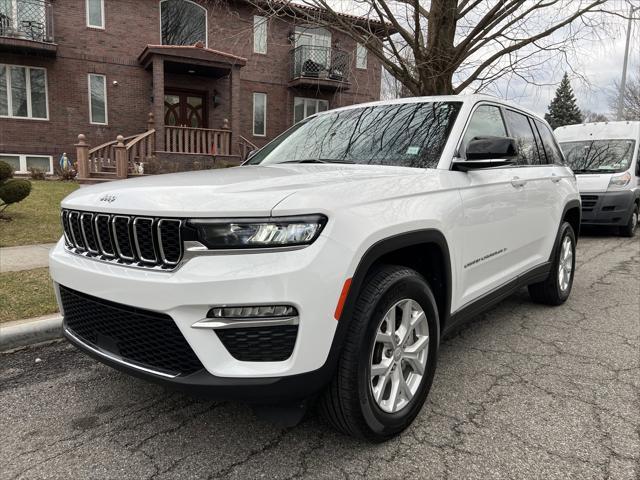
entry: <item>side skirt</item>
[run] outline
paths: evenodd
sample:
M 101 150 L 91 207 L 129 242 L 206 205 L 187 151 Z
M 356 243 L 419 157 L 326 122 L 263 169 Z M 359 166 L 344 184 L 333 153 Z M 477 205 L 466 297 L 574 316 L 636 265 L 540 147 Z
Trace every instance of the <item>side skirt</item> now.
M 543 281 L 547 278 L 551 270 L 552 262 L 546 262 L 522 274 L 505 284 L 498 287 L 476 300 L 467 304 L 455 312 L 451 314 L 443 330 L 442 336 L 449 334 L 467 322 L 511 295 L 524 286 Z

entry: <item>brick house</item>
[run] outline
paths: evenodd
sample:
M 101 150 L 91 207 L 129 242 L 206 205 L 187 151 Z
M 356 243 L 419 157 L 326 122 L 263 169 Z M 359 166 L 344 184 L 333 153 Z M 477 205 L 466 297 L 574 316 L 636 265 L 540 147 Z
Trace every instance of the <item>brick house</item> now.
M 78 153 L 88 152 L 79 169 L 80 177 L 108 178 L 132 175 L 140 162 L 147 165 L 145 172 L 199 168 L 223 160 L 234 162 L 255 146 L 261 146 L 299 120 L 319 110 L 379 99 L 381 67 L 376 58 L 344 35 L 285 17 L 262 17 L 254 7 L 242 0 L 212 1 L 196 0 L 0 0 L 0 157 L 22 172 L 34 166 L 51 172 L 63 151 L 74 161 L 79 134 L 84 134 L 88 147 L 81 146 Z M 118 168 L 115 155 L 120 155 L 122 165 Z M 121 144 L 115 138 L 123 135 Z

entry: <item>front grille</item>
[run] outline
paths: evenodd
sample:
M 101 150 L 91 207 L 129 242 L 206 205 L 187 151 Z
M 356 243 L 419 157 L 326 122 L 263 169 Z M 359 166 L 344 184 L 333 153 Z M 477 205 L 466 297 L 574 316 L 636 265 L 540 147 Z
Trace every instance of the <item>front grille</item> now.
M 61 214 L 66 246 L 76 253 L 104 261 L 109 261 L 149 268 L 173 269 L 178 265 L 183 255 L 181 232 L 183 221 L 178 219 L 95 213 L 64 209 Z
M 582 210 L 585 211 L 591 211 L 596 207 L 598 200 L 598 195 L 581 195 L 582 205 Z
M 241 361 L 265 362 L 272 361 L 282 361 L 287 359 L 291 356 L 296 341 L 298 330 L 298 325 L 279 325 L 279 326 L 224 329 L 216 330 L 216 333 L 225 347 L 234 358 Z
M 164 373 L 188 375 L 204 368 L 188 344 L 171 317 L 165 314 L 134 308 L 100 299 L 60 286 L 60 293 L 64 314 L 64 325 L 74 335 L 87 344 L 140 366 Z

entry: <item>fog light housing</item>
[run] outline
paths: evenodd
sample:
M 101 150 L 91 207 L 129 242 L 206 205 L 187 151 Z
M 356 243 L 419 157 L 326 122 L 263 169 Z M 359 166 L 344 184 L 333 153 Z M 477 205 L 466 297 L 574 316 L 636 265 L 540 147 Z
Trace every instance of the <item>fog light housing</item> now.
M 207 314 L 207 318 L 245 319 L 256 318 L 277 318 L 298 316 L 298 312 L 295 307 L 288 305 L 262 305 L 260 306 L 240 306 L 214 307 L 209 310 Z

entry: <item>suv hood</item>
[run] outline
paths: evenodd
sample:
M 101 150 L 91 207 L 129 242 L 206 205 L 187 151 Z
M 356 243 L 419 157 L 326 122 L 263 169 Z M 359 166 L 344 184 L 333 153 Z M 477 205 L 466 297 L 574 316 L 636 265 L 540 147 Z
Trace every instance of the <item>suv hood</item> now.
M 287 197 L 298 191 L 343 183 L 356 183 L 378 178 L 414 175 L 423 170 L 410 168 L 379 166 L 322 164 L 276 164 L 267 166 L 253 166 L 149 176 L 80 188 L 63 200 L 62 206 L 66 208 L 111 213 L 172 216 L 268 216 L 276 205 Z

